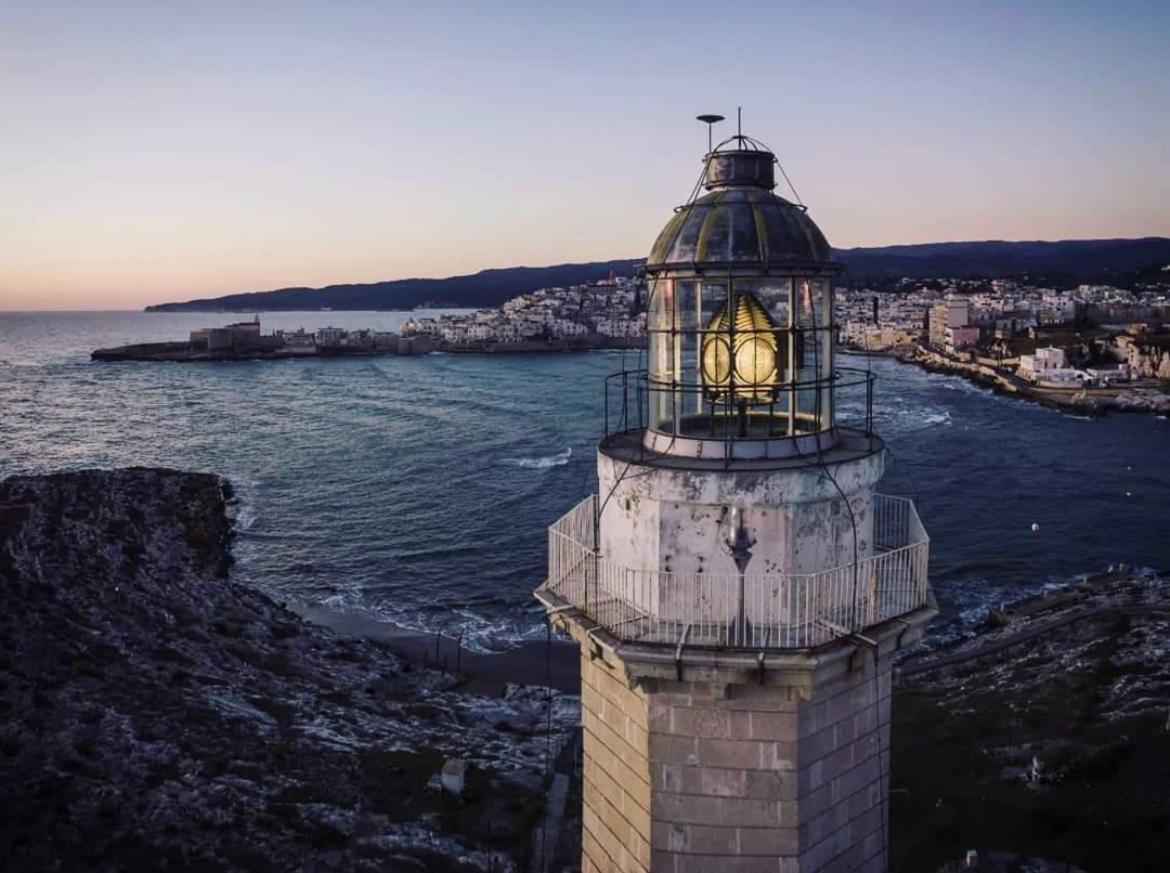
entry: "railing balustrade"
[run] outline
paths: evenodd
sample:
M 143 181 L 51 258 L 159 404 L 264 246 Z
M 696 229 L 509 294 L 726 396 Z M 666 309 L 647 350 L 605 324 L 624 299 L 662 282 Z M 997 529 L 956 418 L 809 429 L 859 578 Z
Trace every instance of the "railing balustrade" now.
M 814 647 L 905 614 L 927 604 L 929 540 L 910 499 L 874 494 L 874 554 L 861 560 L 814 574 L 709 574 L 654 571 L 622 567 L 598 553 L 596 536 L 597 496 L 590 495 L 549 528 L 549 577 L 542 589 L 578 609 L 618 639 L 631 642 L 677 644 L 685 633 L 689 646 L 758 649 L 798 649 Z

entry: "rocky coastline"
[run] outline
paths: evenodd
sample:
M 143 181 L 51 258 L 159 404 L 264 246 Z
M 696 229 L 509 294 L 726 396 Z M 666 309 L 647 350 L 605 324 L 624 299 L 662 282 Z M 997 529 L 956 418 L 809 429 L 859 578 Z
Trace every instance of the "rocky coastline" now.
M 518 870 L 529 863 L 532 830 L 542 815 L 548 753 L 561 747 L 578 721 L 576 698 L 540 687 L 506 684 L 472 694 L 461 677 L 413 664 L 383 643 L 340 635 L 304 619 L 265 595 L 231 582 L 231 485 L 217 476 L 139 468 L 9 478 L 0 483 L 0 784 L 0 856 L 21 871 L 163 869 L 238 870 Z M 433 787 L 440 769 L 451 760 L 466 762 L 466 785 L 459 796 Z
M 903 351 L 889 355 L 901 363 L 916 366 L 929 372 L 956 375 L 1003 395 L 1020 398 L 1065 411 L 1089 415 L 1102 415 L 1110 411 L 1170 414 L 1170 392 L 1153 387 L 1069 388 L 1052 388 L 1035 385 L 1002 370 L 974 362 L 956 361 L 920 348 Z
M 1001 850 L 1054 862 L 1048 869 L 1163 871 L 1170 836 L 1170 576 L 1116 567 L 1087 577 L 1077 584 L 993 610 L 975 635 L 949 647 L 915 651 L 896 668 L 892 743 L 891 840 L 896 869 L 926 873 L 972 849 L 989 861 Z
M 524 870 L 547 844 L 558 869 L 575 869 L 581 786 L 572 766 L 579 717 L 573 647 L 520 650 L 515 657 L 465 656 L 459 676 L 450 667 L 461 657 L 449 641 L 403 640 L 360 621 L 331 630 L 230 579 L 233 499 L 230 484 L 215 475 L 139 468 L 12 477 L 0 483 L 0 779 L 0 852 L 13 870 Z M 946 869 L 1161 870 L 1170 832 L 1170 577 L 1117 566 L 1067 587 L 993 610 L 978 630 L 952 646 L 914 649 L 897 664 L 891 756 L 891 857 L 897 870 L 918 873 Z M 466 763 L 465 787 L 458 795 L 436 788 L 445 763 Z M 1011 858 L 1046 858 L 1050 866 L 1020 866 Z M 981 865 L 952 865 L 974 850 Z M 546 674 L 557 691 L 537 685 Z

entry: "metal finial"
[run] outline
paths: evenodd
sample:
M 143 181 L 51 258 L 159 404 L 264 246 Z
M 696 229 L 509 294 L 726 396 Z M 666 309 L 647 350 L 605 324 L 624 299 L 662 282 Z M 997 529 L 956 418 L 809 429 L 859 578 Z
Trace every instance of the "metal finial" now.
M 712 150 L 713 146 L 712 131 L 714 124 L 724 120 L 724 116 L 713 114 L 703 114 L 696 117 L 696 119 L 708 125 L 708 155 Z

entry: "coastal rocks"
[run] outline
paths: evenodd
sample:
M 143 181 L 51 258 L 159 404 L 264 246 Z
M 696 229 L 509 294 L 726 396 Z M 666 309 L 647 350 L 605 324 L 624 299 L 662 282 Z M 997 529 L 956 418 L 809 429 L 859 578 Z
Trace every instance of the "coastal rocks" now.
M 995 852 L 985 853 L 970 851 L 964 856 L 963 860 L 950 862 L 939 868 L 937 873 L 1085 873 L 1085 871 L 1064 862 L 1057 862 L 1040 859 L 1026 859 L 1012 853 Z
M 1156 387 L 1062 388 L 1041 387 L 1017 377 L 1013 372 L 979 363 L 959 361 L 915 346 L 912 351 L 901 352 L 893 356 L 900 362 L 918 366 L 929 372 L 960 376 L 975 384 L 1001 394 L 1027 399 L 1054 408 L 1094 415 L 1102 415 L 1109 411 L 1170 413 L 1170 392 Z
M 452 676 L 410 666 L 378 643 L 344 639 L 299 617 L 262 594 L 231 582 L 230 485 L 216 476 L 140 468 L 11 478 L 0 482 L 0 791 L 0 855 L 12 869 L 386 870 L 503 870 L 521 865 L 531 823 L 539 817 L 547 738 L 536 726 L 550 723 L 558 734 L 576 722 L 575 700 L 543 689 L 507 699 L 460 693 Z M 427 779 L 453 756 L 469 762 L 461 798 L 426 792 Z M 498 730 L 501 721 L 533 726 L 531 730 Z
M 891 832 L 898 869 L 930 870 L 969 847 L 1008 847 L 1072 863 L 1086 870 L 1165 870 L 1164 849 L 1170 842 L 1170 758 L 1166 726 L 1170 705 L 1170 577 L 1117 566 L 1078 583 L 1001 608 L 977 635 L 947 647 L 913 653 L 897 666 L 892 757 Z

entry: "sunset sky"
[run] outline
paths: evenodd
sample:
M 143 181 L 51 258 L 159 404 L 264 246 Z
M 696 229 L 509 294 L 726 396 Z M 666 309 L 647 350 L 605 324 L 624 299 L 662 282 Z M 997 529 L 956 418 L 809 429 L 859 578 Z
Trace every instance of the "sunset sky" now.
M 149 303 L 277 287 L 458 274 L 485 268 L 641 256 L 696 180 L 706 139 L 696 113 L 723 113 L 722 134 L 734 133 L 735 106 L 744 105 L 744 130 L 772 146 L 819 225 L 836 247 L 973 239 L 1044 239 L 1170 235 L 1170 3 L 900 3 L 376 2 L 12 2 L 0 5 L 0 309 L 134 309 Z

